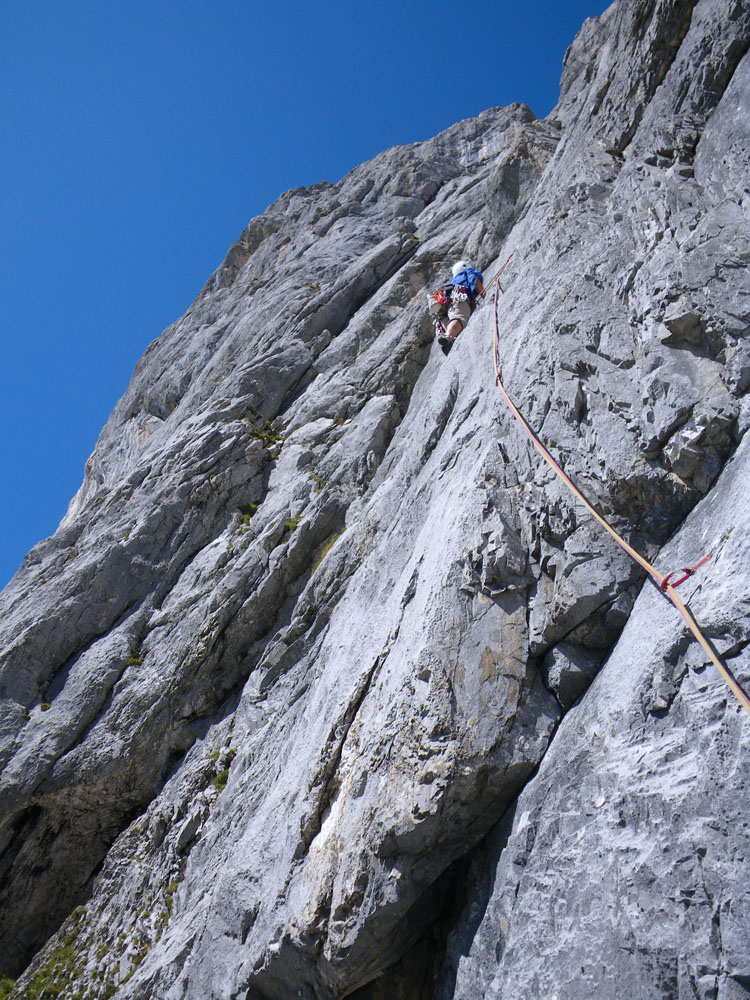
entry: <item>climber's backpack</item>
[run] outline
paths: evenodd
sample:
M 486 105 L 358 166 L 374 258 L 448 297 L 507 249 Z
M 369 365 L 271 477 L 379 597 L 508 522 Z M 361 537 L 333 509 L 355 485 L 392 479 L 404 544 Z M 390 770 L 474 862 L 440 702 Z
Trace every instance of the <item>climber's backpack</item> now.
M 482 280 L 482 275 L 476 268 L 470 267 L 461 271 L 451 279 L 452 291 L 452 300 L 456 302 L 461 301 L 468 301 L 473 309 L 477 295 L 477 279 Z

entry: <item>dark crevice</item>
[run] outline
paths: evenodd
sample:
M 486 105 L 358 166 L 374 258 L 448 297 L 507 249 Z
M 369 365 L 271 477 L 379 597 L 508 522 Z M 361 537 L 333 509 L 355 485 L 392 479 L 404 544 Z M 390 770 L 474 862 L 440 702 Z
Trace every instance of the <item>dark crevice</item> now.
M 413 905 L 394 933 L 395 938 L 400 932 L 404 947 L 401 957 L 369 983 L 348 995 L 358 1000 L 453 1000 L 459 957 L 468 955 L 477 932 L 483 920 L 493 892 L 499 859 L 506 847 L 512 830 L 520 794 L 535 780 L 557 732 L 559 720 L 552 733 L 545 753 L 520 786 L 515 789 L 511 800 L 497 821 L 478 843 L 452 862 Z M 533 847 L 535 829 L 532 824 L 525 858 L 518 858 L 516 863 L 524 865 Z M 502 942 L 498 942 L 498 963 L 502 954 Z
M 11 822 L 11 828 L 10 835 L 5 838 L 5 845 L 0 852 L 0 883 L 4 883 L 17 857 L 23 846 L 24 839 L 33 832 L 41 817 L 42 811 L 38 805 L 34 804 L 23 809 Z
M 448 1000 L 450 993 L 435 992 L 437 976 L 440 969 L 440 957 L 444 954 L 449 929 L 470 900 L 471 860 L 475 850 L 453 862 L 410 909 L 401 921 L 393 936 L 401 939 L 404 954 L 392 965 L 379 974 L 376 978 L 346 994 L 350 1000 L 436 1000 L 443 997 Z

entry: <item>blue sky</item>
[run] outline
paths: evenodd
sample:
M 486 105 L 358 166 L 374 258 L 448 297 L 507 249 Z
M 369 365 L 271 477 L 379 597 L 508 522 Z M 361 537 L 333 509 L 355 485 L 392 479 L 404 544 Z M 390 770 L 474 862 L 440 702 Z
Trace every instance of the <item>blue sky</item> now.
M 0 303 L 2 307 L 0 385 L 0 517 L 0 588 L 12 576 L 28 548 L 54 531 L 82 478 L 84 463 L 144 348 L 161 330 L 183 313 L 247 222 L 289 187 L 337 180 L 349 169 L 391 145 L 426 139 L 458 120 L 492 106 L 524 101 L 541 118 L 555 105 L 563 55 L 585 17 L 600 14 L 608 4 L 599 0 L 511 0 L 463 5 L 433 0 L 384 0 L 379 5 L 290 1 L 280 5 L 243 0 L 46 0 L 3 0 L 0 46 L 0 224 Z

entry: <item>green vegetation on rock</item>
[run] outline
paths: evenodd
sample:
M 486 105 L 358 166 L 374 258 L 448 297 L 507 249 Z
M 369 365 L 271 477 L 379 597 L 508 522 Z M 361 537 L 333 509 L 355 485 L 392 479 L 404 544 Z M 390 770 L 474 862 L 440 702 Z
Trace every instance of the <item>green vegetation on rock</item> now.
M 338 539 L 343 533 L 343 531 L 336 532 L 315 551 L 311 567 L 311 572 L 315 571 Z
M 128 656 L 126 662 L 128 666 L 138 666 L 142 665 L 144 659 L 144 655 L 141 650 L 141 646 L 138 645 L 131 648 Z
M 255 514 L 259 508 L 259 503 L 251 503 L 240 506 L 239 509 L 241 516 L 240 520 L 243 527 L 248 527 L 251 519 Z
M 24 1000 L 56 1000 L 70 984 L 76 980 L 80 974 L 76 959 L 75 941 L 76 935 L 72 932 L 65 937 L 63 945 L 54 950 L 44 964 L 34 975 L 24 992 Z
M 228 779 L 228 769 L 224 768 L 217 773 L 212 781 L 212 785 L 221 793 L 226 786 Z
M 262 424 L 253 428 L 250 435 L 254 439 L 261 441 L 269 449 L 276 445 L 283 444 L 284 438 L 274 430 L 271 420 L 265 420 Z

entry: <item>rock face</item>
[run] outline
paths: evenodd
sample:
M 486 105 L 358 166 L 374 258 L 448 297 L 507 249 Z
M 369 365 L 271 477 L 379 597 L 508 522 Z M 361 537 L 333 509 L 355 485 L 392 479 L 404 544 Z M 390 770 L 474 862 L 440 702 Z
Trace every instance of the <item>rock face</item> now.
M 0 598 L 0 971 L 18 978 L 13 996 L 319 998 L 633 997 L 732 1000 L 750 994 L 750 849 L 746 808 L 750 723 L 667 602 L 537 457 L 494 389 L 492 302 L 481 305 L 447 359 L 434 344 L 424 298 L 457 255 L 479 262 L 488 278 L 513 253 L 502 279 L 499 311 L 503 380 L 524 414 L 611 523 L 665 572 L 714 553 L 681 593 L 739 681 L 750 682 L 750 606 L 746 598 L 750 285 L 750 6 L 735 0 L 621 0 L 584 26 L 565 58 L 559 106 L 542 122 L 521 105 L 487 111 L 423 143 L 389 150 L 334 184 L 290 191 L 251 222 L 186 314 L 147 349 L 87 464 L 84 481 L 56 535 L 35 547 Z

